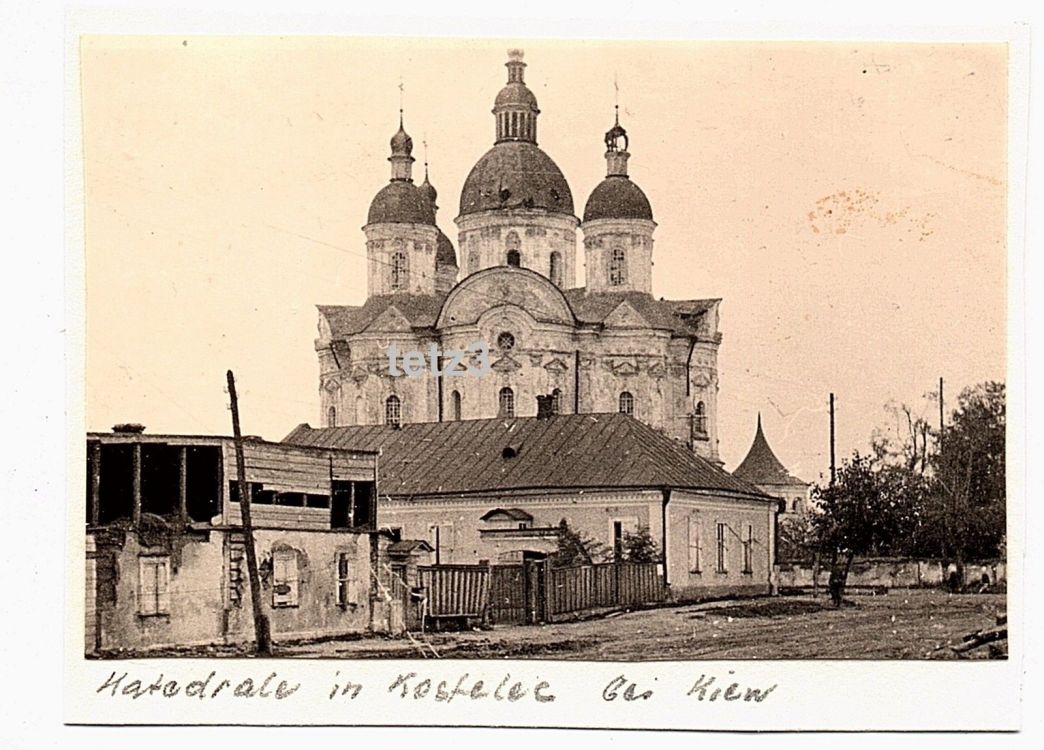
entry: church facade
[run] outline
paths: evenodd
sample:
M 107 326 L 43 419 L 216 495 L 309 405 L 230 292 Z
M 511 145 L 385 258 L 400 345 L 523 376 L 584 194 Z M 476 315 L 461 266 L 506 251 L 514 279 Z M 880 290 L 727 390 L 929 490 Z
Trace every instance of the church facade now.
M 539 107 L 525 81 L 522 51 L 511 50 L 507 64 L 508 80 L 494 101 L 495 142 L 470 171 L 460 195 L 456 246 L 437 224 L 437 194 L 426 173 L 421 184 L 413 183 L 413 144 L 402 123 L 391 141 L 391 180 L 373 198 L 364 228 L 368 265 L 368 297 L 361 306 L 320 306 L 317 341 L 322 423 L 331 427 L 537 416 L 540 396 L 555 414 L 625 413 L 686 444 L 698 455 L 718 463 L 718 299 L 664 300 L 652 296 L 653 237 L 656 227 L 649 198 L 628 176 L 629 138 L 618 120 L 605 136 L 606 177 L 589 195 L 581 218 L 576 215 L 571 188 L 557 164 L 536 144 Z M 448 367 L 451 352 L 469 350 L 462 365 L 474 368 L 485 358 L 490 370 L 480 378 L 433 367 L 416 376 L 394 375 L 388 352 L 392 345 L 398 353 L 430 353 Z M 585 263 L 585 286 L 576 286 L 578 263 Z M 485 345 L 488 355 L 474 351 L 475 342 Z

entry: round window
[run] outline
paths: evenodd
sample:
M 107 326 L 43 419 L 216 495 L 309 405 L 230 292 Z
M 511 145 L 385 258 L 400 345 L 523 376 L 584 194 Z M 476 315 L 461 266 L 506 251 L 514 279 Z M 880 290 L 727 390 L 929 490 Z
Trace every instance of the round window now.
M 512 334 L 504 331 L 503 333 L 499 334 L 497 340 L 497 345 L 500 350 L 508 351 L 514 348 L 515 344 L 515 340 Z

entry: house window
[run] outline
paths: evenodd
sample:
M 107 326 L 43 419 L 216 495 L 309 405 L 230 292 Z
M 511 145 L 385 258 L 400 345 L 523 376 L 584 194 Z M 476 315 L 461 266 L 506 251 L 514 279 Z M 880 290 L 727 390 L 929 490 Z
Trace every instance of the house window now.
M 562 281 L 561 256 L 559 252 L 554 251 L 550 253 L 549 270 L 549 277 L 552 283 L 561 287 Z
M 619 413 L 634 417 L 634 396 L 629 392 L 625 391 L 620 394 L 619 399 Z
M 408 286 L 408 262 L 406 253 L 399 251 L 393 253 L 391 261 L 391 291 L 405 290 Z
M 499 396 L 499 417 L 515 417 L 514 395 L 513 390 L 508 387 L 500 389 Z
M 462 418 L 462 398 L 460 392 L 454 389 L 451 394 L 451 416 L 454 421 L 460 421 Z
M 272 607 L 298 607 L 298 586 L 299 582 L 297 553 L 293 550 L 275 550 L 272 556 L 272 579 L 273 589 Z
M 695 434 L 703 436 L 707 435 L 707 421 L 704 401 L 700 401 L 694 406 L 693 423 L 693 429 Z
M 336 426 L 336 407 L 330 406 L 327 410 L 327 426 L 332 427 Z
M 754 540 L 753 531 L 753 526 L 748 524 L 746 528 L 746 537 L 744 541 L 743 552 L 743 573 L 752 573 L 753 549 Z
M 552 391 L 551 412 L 554 416 L 560 413 L 561 405 L 561 393 L 560 389 L 556 388 Z
M 623 285 L 626 281 L 626 255 L 624 249 L 619 247 L 614 247 L 611 252 L 609 267 L 609 284 L 612 286 L 618 286 Z
M 724 523 L 716 523 L 716 547 L 717 551 L 716 560 L 716 571 L 723 573 L 727 571 L 727 542 L 726 538 L 727 530 L 727 525 Z
M 170 605 L 169 596 L 169 557 L 165 556 L 139 557 L 139 614 L 143 616 L 165 615 L 169 614 Z
M 341 552 L 336 555 L 336 579 L 337 601 L 338 606 L 345 607 L 351 605 L 358 604 L 358 583 L 351 575 L 350 553 Z
M 802 499 L 795 499 L 793 502 L 793 511 L 796 513 L 801 513 L 803 509 L 802 506 Z
M 502 351 L 509 351 L 513 349 L 515 345 L 515 338 L 510 332 L 501 332 L 497 338 L 497 347 Z
M 389 425 L 398 426 L 401 424 L 401 402 L 398 396 L 393 394 L 386 399 L 385 406 L 385 424 Z
M 521 267 L 520 257 L 521 242 L 518 234 L 514 231 L 510 231 L 507 235 L 505 240 L 506 260 L 508 266 Z
M 475 249 L 470 249 L 468 256 L 468 268 L 467 272 L 470 274 L 474 273 L 479 270 L 479 252 Z
M 691 515 L 688 519 L 688 539 L 689 561 L 689 568 L 691 572 L 697 573 L 701 572 L 702 559 L 701 540 L 701 523 L 699 515 Z

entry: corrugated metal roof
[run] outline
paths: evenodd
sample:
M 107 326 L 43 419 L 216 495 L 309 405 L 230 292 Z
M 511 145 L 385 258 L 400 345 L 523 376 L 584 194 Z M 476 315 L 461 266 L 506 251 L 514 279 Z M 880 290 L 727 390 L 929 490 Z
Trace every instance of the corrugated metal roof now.
M 756 485 L 795 485 L 807 486 L 807 483 L 791 475 L 773 452 L 764 435 L 759 414 L 755 438 L 747 455 L 733 473 L 734 476 Z
M 379 458 L 380 494 L 403 499 L 419 496 L 483 493 L 529 489 L 655 488 L 668 487 L 762 496 L 761 491 L 691 452 L 685 445 L 624 414 L 559 415 L 542 420 L 536 417 L 405 424 L 399 429 L 383 425 L 312 428 L 304 423 L 293 430 L 283 441 L 292 444 L 341 448 L 378 448 L 383 452 Z M 517 453 L 514 457 L 504 457 L 509 447 Z

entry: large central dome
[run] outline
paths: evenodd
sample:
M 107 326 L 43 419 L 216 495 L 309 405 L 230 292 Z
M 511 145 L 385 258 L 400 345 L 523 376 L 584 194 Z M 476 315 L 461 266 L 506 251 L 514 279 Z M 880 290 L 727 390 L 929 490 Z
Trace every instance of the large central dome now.
M 540 209 L 573 215 L 574 209 L 570 188 L 561 171 L 551 158 L 536 145 L 527 141 L 506 141 L 497 144 L 482 156 L 468 175 L 461 194 L 460 215 L 498 209 Z

